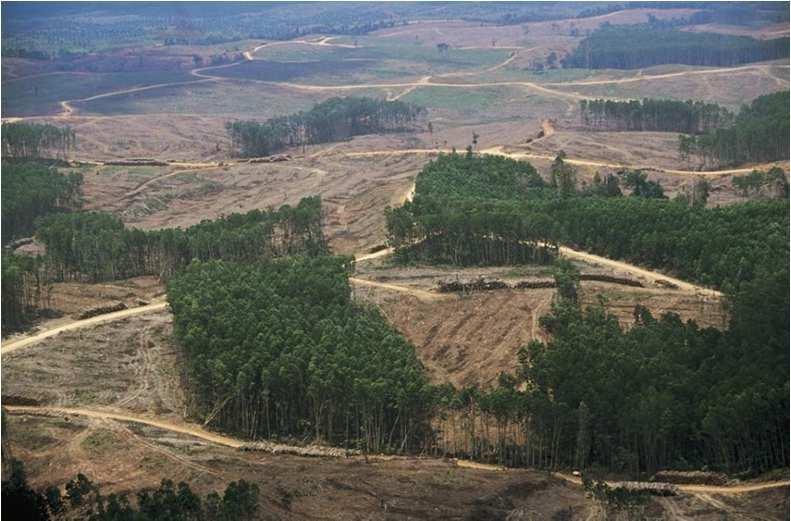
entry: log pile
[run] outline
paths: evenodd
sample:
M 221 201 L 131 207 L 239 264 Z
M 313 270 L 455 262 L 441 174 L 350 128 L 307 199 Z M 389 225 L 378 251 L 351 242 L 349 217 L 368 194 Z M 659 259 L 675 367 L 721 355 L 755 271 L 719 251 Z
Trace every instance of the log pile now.
M 482 277 L 471 281 L 462 281 L 458 280 L 448 281 L 439 281 L 437 291 L 443 293 L 479 291 L 505 289 L 532 289 L 555 288 L 556 284 L 553 279 L 530 280 L 520 281 L 510 287 L 506 282 L 498 280 L 486 280 Z M 597 281 L 630 286 L 635 287 L 645 287 L 641 282 L 631 279 L 607 275 L 593 274 L 580 274 L 580 281 Z
M 291 156 L 287 154 L 276 154 L 271 156 L 251 158 L 246 162 L 251 163 L 270 163 L 288 161 L 291 159 Z
M 243 444 L 238 450 L 257 452 L 265 452 L 273 454 L 286 454 L 310 457 L 324 457 L 343 458 L 360 455 L 362 453 L 357 450 L 318 446 L 319 445 L 295 446 L 287 445 L 265 441 L 259 441 Z
M 437 283 L 438 287 L 438 292 L 442 293 L 480 291 L 503 289 L 508 289 L 509 287 L 505 282 L 497 280 L 487 281 L 482 277 L 471 281 L 465 282 L 457 280 L 453 281 L 440 281 Z
M 75 317 L 77 320 L 81 320 L 94 317 L 96 316 L 123 310 L 128 308 L 123 302 L 117 302 L 116 304 L 101 306 L 96 307 L 88 309 L 76 315 Z
M 641 282 L 632 279 L 607 275 L 601 274 L 580 274 L 580 281 L 595 281 L 611 283 L 625 285 L 635 287 L 645 287 Z
M 673 496 L 678 494 L 678 488 L 675 484 L 660 482 L 650 482 L 624 481 L 622 482 L 612 482 L 607 484 L 613 489 L 617 489 L 620 488 L 633 491 L 644 491 L 655 496 Z
M 133 158 L 129 159 L 125 159 L 113 160 L 104 162 L 105 165 L 120 166 L 168 166 L 168 163 L 164 161 L 147 158 Z
M 701 471 L 673 471 L 667 470 L 657 472 L 651 479 L 654 481 L 678 484 L 710 485 L 723 486 L 728 484 L 728 477 L 724 473 Z

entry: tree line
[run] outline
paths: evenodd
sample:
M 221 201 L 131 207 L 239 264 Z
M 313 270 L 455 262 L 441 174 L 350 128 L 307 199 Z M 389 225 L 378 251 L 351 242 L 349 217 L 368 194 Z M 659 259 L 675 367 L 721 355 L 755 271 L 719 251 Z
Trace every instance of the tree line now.
M 752 103 L 741 108 L 732 125 L 725 128 L 710 129 L 699 135 L 682 135 L 679 139 L 679 153 L 683 159 L 695 158 L 702 162 L 703 167 L 733 165 L 749 162 L 759 162 L 789 159 L 789 90 L 757 97 Z
M 617 101 L 600 99 L 580 101 L 580 111 L 581 123 L 586 127 L 597 130 L 620 131 L 645 131 L 682 132 L 688 134 L 699 134 L 711 129 L 721 128 L 732 123 L 734 116 L 726 109 L 715 103 L 707 103 L 700 101 L 682 101 L 646 98 L 642 100 Z
M 163 480 L 158 488 L 142 490 L 136 494 L 136 505 L 132 504 L 126 494 L 102 495 L 99 487 L 83 474 L 79 474 L 64 485 L 65 493 L 58 487 L 52 485 L 43 490 L 35 490 L 29 485 L 23 464 L 17 460 L 11 460 L 8 479 L 2 481 L 2 515 L 8 519 L 23 519 L 27 521 L 47 521 L 61 519 L 84 519 L 90 521 L 233 521 L 253 519 L 258 511 L 259 487 L 244 480 L 230 482 L 223 493 L 212 492 L 202 498 L 190 489 L 188 484 L 181 482 L 176 485 L 171 480 Z
M 99 212 L 56 214 L 41 219 L 36 230 L 36 237 L 47 247 L 47 270 L 53 279 L 61 281 L 74 280 L 94 282 L 122 279 L 142 275 L 155 275 L 165 280 L 195 259 L 203 260 L 218 259 L 246 261 L 292 254 L 321 255 L 328 249 L 321 228 L 321 200 L 317 197 L 303 198 L 297 206 L 284 205 L 280 209 L 270 211 L 254 210 L 244 214 L 233 214 L 213 220 L 207 220 L 185 229 L 176 228 L 148 231 L 129 229 L 115 216 Z
M 558 269 L 558 296 L 549 315 L 541 318 L 541 326 L 552 335 L 548 343 L 533 341 L 520 351 L 514 374 L 502 374 L 496 387 L 487 391 L 470 387 L 450 396 L 449 409 L 461 413 L 451 422 L 446 415 L 436 451 L 509 465 L 607 470 L 635 475 L 663 468 L 695 469 L 703 466 L 750 476 L 769 469 L 786 467 L 789 462 L 788 341 L 788 266 L 762 271 L 730 295 L 732 317 L 727 331 L 699 327 L 694 321 L 683 322 L 674 312 L 655 318 L 643 307 L 635 307 L 635 325 L 625 331 L 600 303 L 583 310 L 577 298 L 578 272 L 569 264 Z
M 414 200 L 394 209 L 386 209 L 388 241 L 395 249 L 397 259 L 457 264 L 497 264 L 518 262 L 549 261 L 554 247 L 561 243 L 608 257 L 669 271 L 682 278 L 717 287 L 737 286 L 753 277 L 760 266 L 773 265 L 788 255 L 788 200 L 761 200 L 715 208 L 705 208 L 706 189 L 696 190 L 692 201 L 682 198 L 671 201 L 664 196 L 661 186 L 639 171 L 623 171 L 582 189 L 577 189 L 572 168 L 559 156 L 552 165 L 553 181 L 548 184 L 522 172 L 532 172 L 526 163 L 485 156 L 450 154 L 431 162 L 418 174 Z M 630 197 L 623 197 L 619 185 L 632 189 Z
M 460 265 L 479 264 L 507 264 L 531 262 L 546 262 L 552 259 L 552 221 L 542 212 L 517 212 L 513 204 L 506 200 L 520 195 L 527 197 L 534 192 L 540 193 L 549 188 L 530 163 L 494 156 L 475 156 L 470 149 L 466 155 L 452 154 L 442 155 L 424 167 L 417 177 L 414 201 L 408 201 L 401 208 L 385 209 L 389 244 L 395 248 L 397 258 L 402 262 L 419 260 Z
M 711 33 L 697 33 L 659 27 L 650 24 L 636 25 L 604 25 L 584 39 L 571 53 L 560 61 L 565 68 L 598 69 L 602 68 L 633 69 L 671 63 L 706 66 L 730 66 L 753 62 L 787 58 L 789 54 L 789 40 L 785 38 L 761 40 L 748 37 Z
M 186 372 L 192 392 L 191 414 L 218 428 L 248 438 L 307 438 L 365 451 L 410 451 L 419 449 L 428 434 L 433 391 L 412 346 L 386 322 L 376 309 L 353 301 L 348 278 L 353 265 L 352 258 L 326 256 L 313 258 L 293 257 L 242 264 L 222 261 L 194 262 L 168 283 L 168 300 L 174 314 L 174 334 L 186 353 Z
M 226 128 L 230 135 L 233 148 L 240 157 L 256 157 L 269 155 L 288 148 L 344 140 L 359 135 L 390 132 L 404 129 L 413 123 L 426 110 L 404 102 L 358 97 L 346 97 L 344 98 L 332 98 L 316 105 L 308 111 L 286 116 L 269 119 L 263 123 L 252 121 L 236 121 L 227 123 Z
M 233 214 L 214 220 L 207 220 L 186 229 L 177 228 L 148 231 L 127 228 L 116 216 L 99 212 L 59 213 L 40 218 L 36 230 L 36 238 L 46 246 L 46 255 L 34 258 L 9 254 L 3 256 L 2 275 L 2 327 L 18 328 L 30 321 L 39 310 L 48 306 L 51 283 L 61 281 L 99 282 L 143 275 L 154 275 L 166 280 L 185 267 L 194 259 L 204 260 L 221 259 L 252 262 L 259 259 L 290 255 L 318 256 L 327 253 L 328 249 L 322 230 L 322 209 L 319 197 L 303 198 L 297 206 L 284 205 L 279 210 L 264 211 L 254 210 L 245 214 Z
M 76 133 L 69 126 L 61 127 L 49 124 L 17 122 L 13 123 L 3 123 L 2 128 L 2 157 L 29 160 L 51 157 L 65 159 L 76 144 Z
M 49 213 L 74 210 L 81 206 L 81 187 L 84 179 L 81 173 L 74 171 L 65 174 L 58 171 L 56 167 L 37 162 L 29 162 L 3 161 L 0 182 L 2 190 L 2 243 L 6 244 L 11 240 L 28 235 L 33 231 L 36 219 Z

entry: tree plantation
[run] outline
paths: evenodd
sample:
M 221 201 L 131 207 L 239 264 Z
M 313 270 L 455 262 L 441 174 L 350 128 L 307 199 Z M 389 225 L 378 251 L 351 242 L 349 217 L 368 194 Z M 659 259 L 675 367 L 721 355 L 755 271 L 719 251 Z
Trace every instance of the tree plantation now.
M 783 91 L 757 98 L 748 106 L 743 106 L 732 125 L 726 128 L 711 129 L 700 135 L 680 136 L 679 149 L 682 158 L 696 158 L 702 161 L 704 167 L 728 165 L 736 165 L 747 162 L 764 162 L 789 158 L 789 91 Z
M 36 219 L 49 213 L 77 209 L 81 203 L 81 186 L 83 182 L 82 174 L 75 172 L 63 174 L 56 169 L 40 162 L 28 162 L 2 161 L 2 239 L 3 245 L 15 238 L 24 237 L 33 231 Z
M 369 98 L 348 97 L 344 98 L 332 98 L 316 105 L 309 111 L 282 117 L 270 119 L 263 123 L 257 123 L 253 121 L 241 121 L 229 122 L 226 127 L 231 137 L 233 149 L 242 157 L 253 157 L 266 156 L 280 151 L 288 147 L 294 147 L 345 140 L 355 136 L 374 133 L 378 134 L 402 130 L 413 124 L 424 109 L 399 101 L 388 101 Z
M 66 159 L 70 150 L 74 147 L 76 140 L 76 133 L 69 127 L 59 127 L 49 124 L 41 124 L 17 122 L 13 123 L 3 123 L 2 128 L 2 158 L 28 159 L 53 158 Z
M 503 432 L 516 428 L 521 434 L 518 445 L 503 443 L 476 449 L 499 462 L 578 468 L 596 467 L 623 472 L 653 471 L 659 468 L 693 468 L 704 465 L 730 471 L 758 471 L 788 465 L 789 411 L 788 392 L 788 269 L 763 270 L 732 297 L 733 316 L 728 330 L 701 329 L 692 321 L 684 323 L 672 312 L 655 319 L 643 308 L 635 308 L 636 325 L 626 331 L 598 305 L 584 310 L 564 294 L 541 324 L 553 335 L 549 343 L 532 342 L 521 351 L 516 377 L 501 377 L 499 387 L 487 392 L 472 390 L 462 392 L 457 408 L 485 416 Z
M 367 451 L 412 450 L 418 448 L 427 436 L 432 390 L 412 347 L 401 335 L 388 326 L 376 310 L 352 301 L 348 277 L 353 264 L 350 258 L 325 256 L 314 258 L 298 257 L 244 264 L 216 261 L 207 263 L 195 262 L 168 284 L 168 299 L 175 315 L 175 335 L 185 350 L 189 383 L 193 391 L 193 413 L 220 428 L 250 438 L 273 437 L 306 437 Z
M 47 247 L 47 263 L 50 274 L 55 280 L 85 280 L 93 282 L 122 279 L 140 275 L 154 275 L 167 279 L 195 259 L 202 260 L 219 259 L 247 261 L 292 254 L 319 255 L 327 251 L 321 227 L 321 203 L 319 198 L 304 198 L 295 208 L 286 205 L 275 211 L 254 210 L 244 214 L 234 214 L 212 221 L 207 220 L 183 230 L 178 228 L 149 231 L 125 228 L 119 219 L 111 215 L 96 212 L 51 215 L 41 220 L 35 235 Z
M 681 101 L 648 98 L 641 100 L 617 101 L 600 99 L 579 101 L 581 120 L 584 126 L 597 130 L 682 132 L 689 134 L 698 134 L 710 129 L 723 127 L 731 123 L 734 116 L 727 110 L 716 104 L 697 101 Z
M 531 181 L 527 164 L 486 156 L 480 157 L 451 154 L 427 165 L 418 175 L 414 200 L 399 208 L 387 209 L 388 240 L 402 261 L 417 259 L 439 263 L 487 265 L 520 262 L 547 262 L 555 244 L 565 244 L 608 257 L 666 270 L 683 278 L 718 287 L 738 286 L 742 281 L 750 280 L 762 266 L 774 266 L 788 255 L 788 202 L 783 200 L 751 202 L 710 209 L 683 201 L 671 201 L 663 198 L 661 187 L 636 170 L 621 172 L 624 185 L 633 191 L 630 197 L 620 197 L 620 191 L 609 190 L 611 197 L 601 197 L 609 191 L 600 184 L 569 197 L 558 191 L 541 187 L 540 179 Z M 553 168 L 558 171 L 567 169 L 560 159 Z M 487 185 L 485 189 L 477 190 L 478 183 Z M 477 197 L 480 192 L 489 198 Z
M 221 259 L 252 262 L 260 259 L 299 254 L 308 256 L 323 255 L 328 251 L 321 227 L 321 200 L 317 197 L 302 199 L 296 207 L 285 205 L 278 210 L 268 211 L 254 210 L 245 214 L 234 214 L 212 221 L 207 220 L 184 230 L 178 228 L 147 231 L 126 228 L 116 216 L 99 212 L 86 212 L 50 214 L 39 221 L 35 236 L 46 246 L 46 256 L 34 258 L 4 254 L 2 268 L 3 327 L 17 328 L 29 321 L 39 308 L 45 307 L 48 301 L 50 283 L 57 281 L 82 281 L 97 282 L 124 279 L 141 275 L 152 275 L 167 279 L 196 259 L 200 260 Z
M 789 57 L 789 38 L 762 40 L 749 37 L 710 33 L 687 32 L 650 24 L 642 25 L 613 25 L 605 24 L 579 43 L 572 53 L 561 60 L 564 67 L 594 69 L 608 68 L 619 69 L 633 69 L 671 63 L 678 64 L 713 66 L 731 66 L 746 63 Z

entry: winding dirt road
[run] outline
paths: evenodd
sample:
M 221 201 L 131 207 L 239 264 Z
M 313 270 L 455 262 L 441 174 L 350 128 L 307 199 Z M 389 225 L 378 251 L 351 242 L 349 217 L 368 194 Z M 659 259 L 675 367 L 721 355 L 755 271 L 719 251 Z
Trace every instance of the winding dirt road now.
M 54 417 L 79 416 L 99 420 L 110 420 L 148 426 L 174 433 L 190 436 L 217 445 L 238 449 L 250 444 L 246 441 L 211 432 L 196 424 L 163 420 L 124 412 L 78 408 L 71 408 L 36 406 L 18 406 L 8 405 L 3 407 L 9 414 Z M 767 482 L 730 486 L 688 485 L 676 485 L 680 491 L 692 494 L 739 494 L 789 486 L 789 481 L 771 481 Z M 338 451 L 331 448 L 322 451 L 322 447 L 313 446 L 309 447 L 292 446 L 283 444 L 270 443 L 269 451 L 274 453 L 285 452 L 297 454 L 308 453 L 314 456 L 333 457 L 341 457 Z M 459 459 L 453 459 L 458 467 L 497 472 L 502 472 L 512 470 L 503 467 Z M 582 485 L 580 478 L 562 473 L 553 473 L 554 476 L 576 485 Z M 345 457 L 357 459 L 378 459 L 377 455 L 357 456 L 351 455 Z M 385 455 L 381 459 L 391 459 L 400 458 Z
M 654 283 L 658 281 L 671 284 L 675 286 L 680 290 L 712 297 L 720 298 L 724 296 L 720 291 L 696 285 L 679 279 L 623 262 L 614 260 L 589 253 L 572 249 L 564 246 L 559 246 L 559 253 L 563 256 L 571 259 L 575 259 L 594 264 L 601 265 L 631 274 Z
M 162 310 L 167 308 L 168 302 L 158 302 L 138 307 L 105 314 L 90 318 L 76 321 L 67 324 L 43 331 L 21 338 L 3 341 L 0 348 L 0 353 L 5 355 L 26 347 L 33 345 L 43 340 L 57 335 L 63 332 L 75 330 L 107 322 L 110 322 L 141 314 Z

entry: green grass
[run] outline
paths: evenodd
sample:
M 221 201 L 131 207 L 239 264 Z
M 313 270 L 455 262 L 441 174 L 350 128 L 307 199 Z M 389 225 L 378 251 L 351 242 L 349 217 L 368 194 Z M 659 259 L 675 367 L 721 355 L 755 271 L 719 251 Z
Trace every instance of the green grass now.
M 508 96 L 511 90 L 507 87 L 456 88 L 452 87 L 420 87 L 405 96 L 401 100 L 432 109 L 448 110 L 464 114 L 473 114 L 485 111 L 490 108 L 500 100 Z
M 115 433 L 107 429 L 97 429 L 86 436 L 81 443 L 81 448 L 92 454 L 100 454 L 115 450 L 120 444 Z

